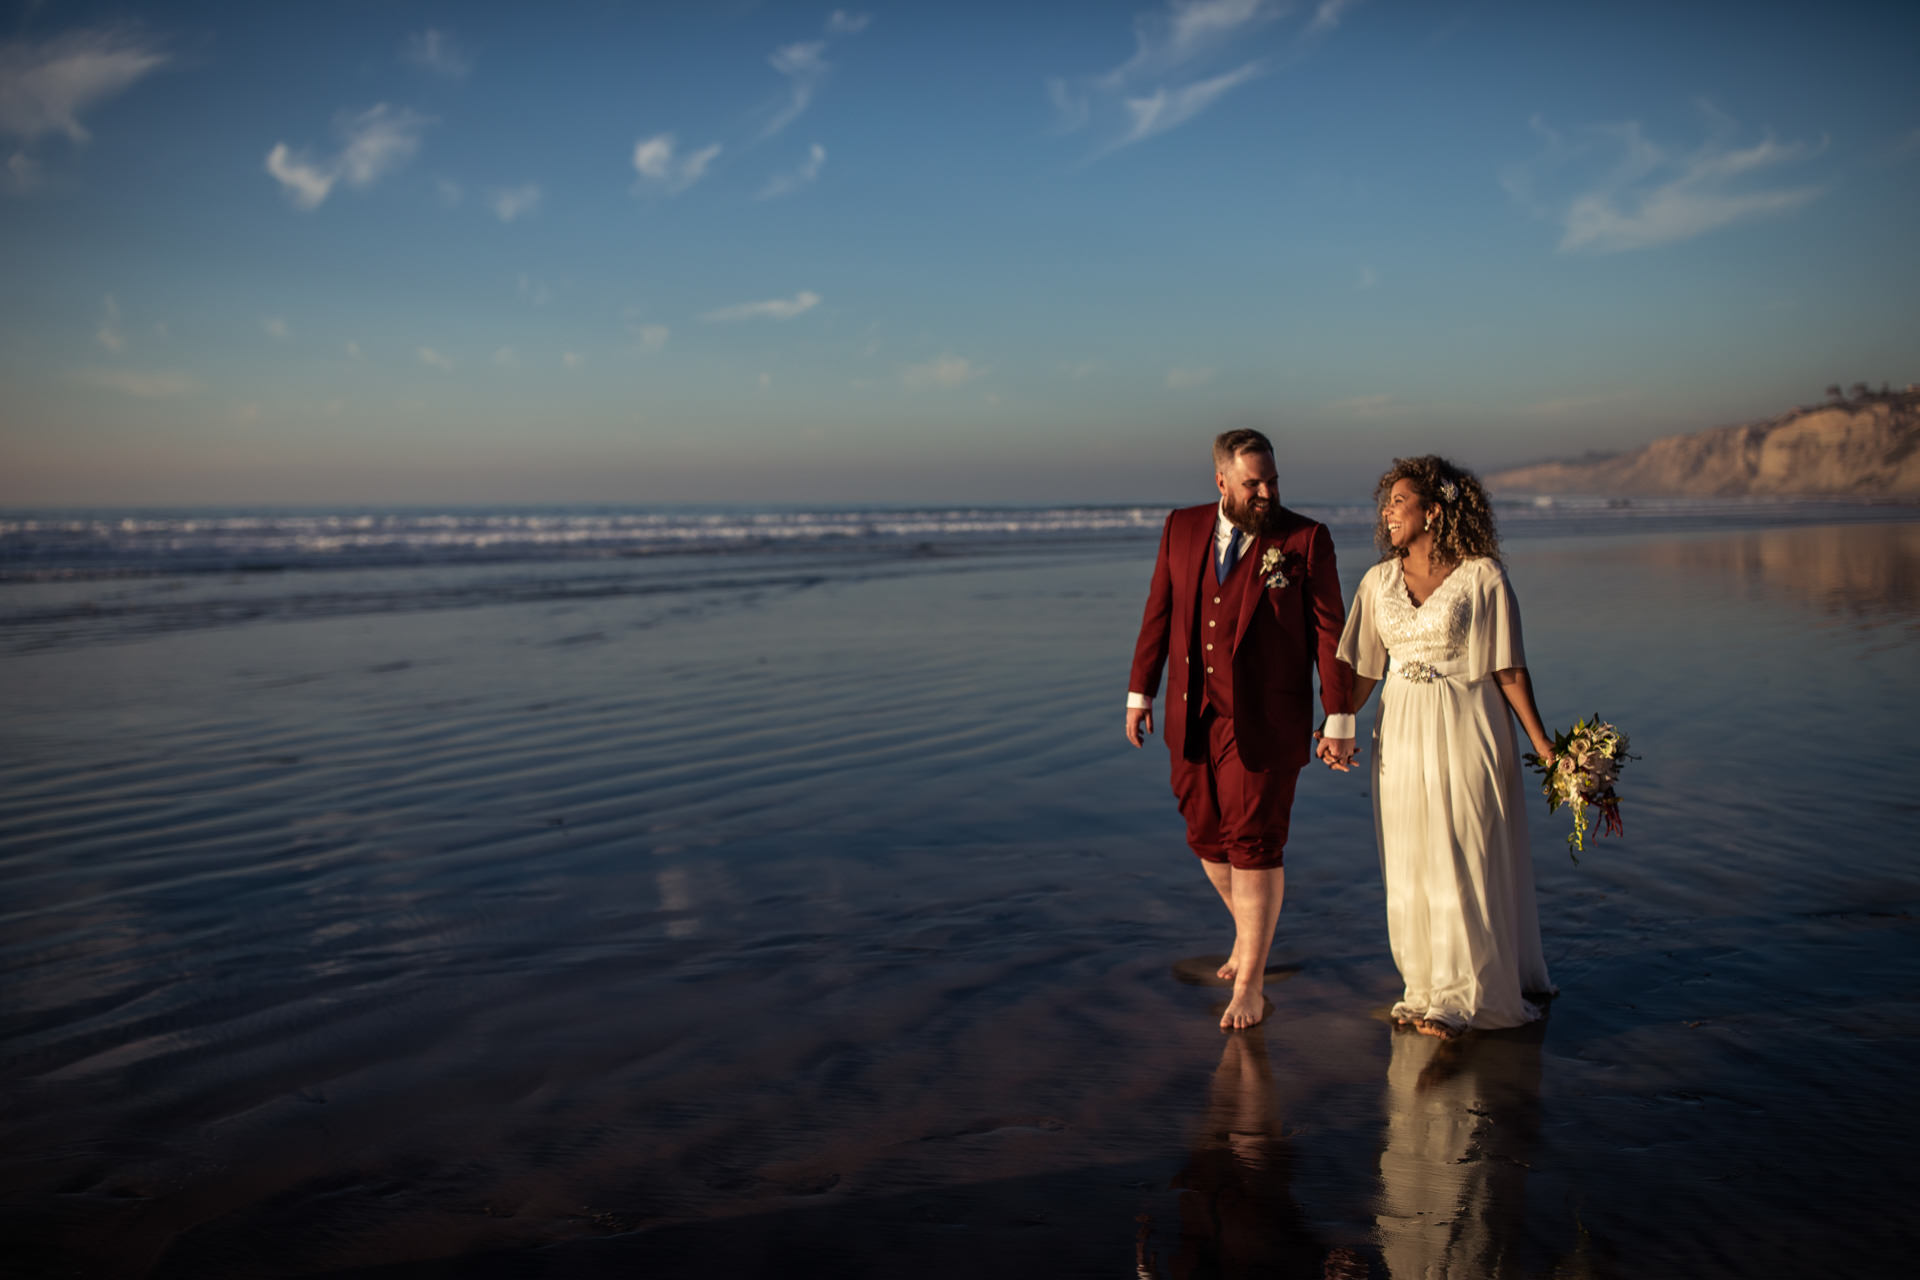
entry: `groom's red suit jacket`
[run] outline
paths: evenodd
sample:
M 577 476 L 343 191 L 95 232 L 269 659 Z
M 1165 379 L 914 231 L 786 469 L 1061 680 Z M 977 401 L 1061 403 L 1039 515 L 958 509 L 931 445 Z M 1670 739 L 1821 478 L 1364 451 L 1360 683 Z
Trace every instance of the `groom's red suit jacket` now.
M 1230 653 L 1232 723 L 1242 762 L 1250 770 L 1299 769 L 1310 759 L 1313 727 L 1312 670 L 1319 667 L 1322 705 L 1329 716 L 1347 711 L 1353 672 L 1335 656 L 1345 617 L 1331 536 L 1325 526 L 1281 506 L 1276 512 L 1275 532 L 1257 537 L 1226 584 L 1239 591 Z M 1199 755 L 1205 751 L 1200 725 L 1208 661 L 1218 668 L 1218 647 L 1209 655 L 1198 637 L 1205 592 L 1218 594 L 1213 557 L 1218 503 L 1176 510 L 1166 519 L 1135 653 L 1129 689 L 1153 697 L 1158 693 L 1162 668 L 1172 662 L 1163 732 L 1171 752 L 1182 756 L 1190 739 Z

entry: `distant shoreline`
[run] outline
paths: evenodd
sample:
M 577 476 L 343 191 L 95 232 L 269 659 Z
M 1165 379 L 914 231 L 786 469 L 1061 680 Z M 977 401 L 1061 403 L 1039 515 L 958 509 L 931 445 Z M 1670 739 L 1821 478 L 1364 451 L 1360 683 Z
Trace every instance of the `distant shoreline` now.
M 1911 388 L 1898 392 L 1864 392 L 1855 399 L 1793 409 L 1774 418 L 1663 438 L 1636 450 L 1539 463 L 1493 472 L 1484 478 L 1489 488 L 1504 495 L 1515 494 L 1724 497 L 1886 498 L 1920 501 L 1920 392 Z

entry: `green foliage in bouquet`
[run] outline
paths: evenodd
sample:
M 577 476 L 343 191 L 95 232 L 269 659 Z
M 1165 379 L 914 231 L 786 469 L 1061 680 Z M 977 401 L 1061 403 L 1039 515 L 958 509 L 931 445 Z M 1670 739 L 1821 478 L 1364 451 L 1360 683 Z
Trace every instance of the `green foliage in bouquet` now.
M 1596 714 L 1555 735 L 1551 761 L 1529 752 L 1523 757 L 1527 765 L 1544 775 L 1542 788 L 1552 814 L 1565 804 L 1573 810 L 1574 828 L 1568 837 L 1569 855 L 1577 866 L 1591 826 L 1587 812 L 1589 806 L 1600 811 L 1603 835 L 1622 835 L 1624 830 L 1619 811 L 1620 800 L 1614 785 L 1626 761 L 1635 758 L 1628 753 L 1628 737 Z

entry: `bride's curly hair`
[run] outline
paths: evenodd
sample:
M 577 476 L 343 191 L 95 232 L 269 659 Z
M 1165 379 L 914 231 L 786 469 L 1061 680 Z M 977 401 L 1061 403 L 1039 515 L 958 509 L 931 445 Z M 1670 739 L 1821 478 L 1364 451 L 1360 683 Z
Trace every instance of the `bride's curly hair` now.
M 1500 557 L 1495 518 L 1485 489 L 1474 474 L 1434 454 L 1394 460 L 1393 466 L 1381 476 L 1374 494 L 1377 516 L 1375 539 L 1384 559 L 1406 556 L 1405 548 L 1395 549 L 1387 530 L 1384 507 L 1396 482 L 1408 480 L 1435 515 L 1431 528 L 1436 559 L 1455 564 L 1471 556 L 1483 556 L 1499 562 Z

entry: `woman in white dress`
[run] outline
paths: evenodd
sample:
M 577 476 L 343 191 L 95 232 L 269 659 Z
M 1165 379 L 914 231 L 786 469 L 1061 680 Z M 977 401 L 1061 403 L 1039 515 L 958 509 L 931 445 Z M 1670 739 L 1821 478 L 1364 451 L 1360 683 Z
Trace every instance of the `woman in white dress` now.
M 1355 671 L 1353 710 L 1363 706 L 1376 683 L 1382 689 L 1373 752 L 1373 797 L 1392 952 L 1406 989 L 1391 1013 L 1396 1022 L 1448 1039 L 1466 1030 L 1517 1026 L 1541 1016 L 1528 996 L 1552 993 L 1541 945 L 1524 809 L 1530 789 L 1524 785 L 1512 718 L 1517 716 L 1536 752 L 1550 758 L 1552 745 L 1536 708 L 1524 658 L 1518 609 L 1501 564 L 1491 507 L 1476 477 L 1436 456 L 1396 460 L 1377 488 L 1382 561 L 1368 571 L 1356 592 L 1338 653 Z

